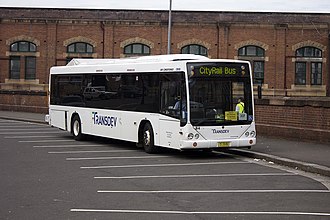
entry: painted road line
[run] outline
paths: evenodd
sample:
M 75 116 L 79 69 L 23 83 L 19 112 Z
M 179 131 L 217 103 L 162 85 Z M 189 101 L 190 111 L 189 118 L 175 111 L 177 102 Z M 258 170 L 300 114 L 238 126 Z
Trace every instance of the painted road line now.
M 136 152 L 136 150 L 102 150 L 98 151 L 59 151 L 47 152 L 50 154 L 76 154 L 93 153 L 115 153 L 130 152 L 134 152 L 132 151 Z
M 8 139 L 19 139 L 23 138 L 21 139 L 26 138 L 53 138 L 57 136 L 6 136 L 3 138 Z
M 23 134 L 44 134 L 42 133 L 46 134 L 59 133 L 63 133 L 63 131 L 34 131 L 28 132 L 30 131 L 22 132 L 16 132 L 12 131 L 14 132 L 0 132 L 0 135 L 9 135 L 14 134 L 12 135 Z
M 68 148 L 83 147 L 111 147 L 108 145 L 104 145 L 92 144 L 89 144 L 85 145 L 41 145 L 40 146 L 38 145 L 32 147 L 36 148 Z
M 83 158 L 67 158 L 65 159 L 69 161 L 73 161 L 90 160 L 105 160 L 122 159 L 146 159 L 161 158 L 165 158 L 170 156 L 128 156 L 126 157 L 99 157 Z
M 42 127 L 34 124 L 28 125 L 30 124 L 25 124 L 27 125 L 0 125 L 0 128 L 23 128 L 27 129 L 29 128 L 33 128 Z M 45 127 L 44 125 L 43 127 Z
M 101 193 L 125 193 L 146 194 L 151 194 L 170 193 L 174 194 L 179 193 L 330 193 L 330 191 L 328 190 L 158 190 L 160 191 L 154 190 L 140 190 L 136 191 L 132 190 L 130 191 L 126 191 L 116 190 L 118 191 L 112 190 L 99 190 L 96 192 Z
M 34 131 L 38 131 L 51 130 L 55 130 L 52 128 L 47 128 L 49 127 L 45 128 L 36 128 L 32 127 L 34 128 L 21 128 L 23 129 L 19 128 L 21 129 L 14 128 L 4 129 L 0 129 L 0 131 L 30 131 L 30 130 Z
M 281 215 L 308 216 L 330 216 L 330 213 L 324 212 L 290 212 L 272 211 L 266 212 L 268 211 L 256 212 L 242 212 L 238 211 L 236 212 L 232 212 L 224 211 L 226 212 L 216 211 L 178 211 L 156 210 L 114 210 L 108 209 L 110 210 L 104 209 L 80 209 L 74 208 L 69 211 L 74 212 L 78 212 L 111 213 L 132 213 L 139 214 L 137 213 L 148 214 L 182 214 L 189 215 L 204 214 L 211 215 L 209 214 L 220 215 Z
M 0 120 L 0 124 L 23 124 L 21 123 L 25 124 L 23 123 L 27 124 L 31 124 L 30 123 L 26 122 L 11 120 Z
M 29 141 L 31 140 L 27 141 L 25 140 L 21 141 L 17 141 L 19 142 L 22 143 L 36 143 L 51 142 L 74 142 L 77 140 L 69 139 L 58 139 L 56 140 L 41 140 Z
M 134 165 L 124 165 L 106 166 L 101 166 L 83 167 L 79 167 L 82 169 L 96 169 L 115 168 L 128 168 L 147 167 L 160 167 L 179 166 L 192 166 L 211 165 L 216 165 L 235 164 L 246 164 L 250 162 L 238 161 L 240 162 L 217 162 L 199 163 L 191 163 L 173 164 L 152 164 Z
M 229 177 L 248 176 L 296 176 L 299 174 L 287 173 L 265 173 L 253 174 L 249 174 L 243 173 L 245 174 L 206 174 L 198 175 L 200 174 L 190 175 L 169 175 L 149 176 L 129 176 L 113 177 L 109 177 L 103 176 L 105 177 L 100 176 L 98 177 L 94 177 L 94 179 L 134 179 L 153 178 L 185 178 L 204 177 Z

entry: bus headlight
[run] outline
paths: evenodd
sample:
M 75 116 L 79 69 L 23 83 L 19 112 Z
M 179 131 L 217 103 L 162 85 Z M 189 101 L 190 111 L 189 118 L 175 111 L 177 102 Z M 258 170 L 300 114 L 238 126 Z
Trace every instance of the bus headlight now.
M 251 136 L 249 137 L 255 137 L 256 133 L 255 131 L 250 131 L 252 132 L 247 131 L 246 133 L 245 131 L 245 136 L 247 137 Z
M 195 133 L 189 133 L 187 136 L 188 140 L 191 140 L 195 138 L 195 139 L 199 139 L 200 135 L 198 133 L 194 134 Z

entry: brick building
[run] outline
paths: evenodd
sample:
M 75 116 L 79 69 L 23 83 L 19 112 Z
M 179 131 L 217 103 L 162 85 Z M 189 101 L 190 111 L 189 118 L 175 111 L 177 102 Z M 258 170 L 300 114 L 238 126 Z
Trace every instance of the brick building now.
M 267 130 L 271 126 L 271 132 L 294 133 L 298 131 L 305 137 L 304 133 L 308 126 L 322 140 L 330 140 L 330 76 L 329 71 L 330 47 L 330 13 L 274 13 L 240 12 L 206 12 L 172 11 L 172 28 L 171 53 L 191 53 L 200 54 L 213 58 L 225 58 L 250 60 L 253 68 L 255 85 L 262 85 L 263 98 L 256 101 L 257 122 Z M 19 110 L 39 112 L 47 112 L 47 100 L 48 76 L 50 67 L 56 65 L 64 65 L 73 57 L 103 58 L 115 58 L 131 56 L 167 54 L 168 11 L 160 11 L 63 9 L 17 8 L 0 8 L 0 109 L 9 110 Z M 314 124 L 304 118 L 308 115 L 322 119 L 319 124 Z M 286 125 L 284 116 L 297 118 L 294 122 Z M 283 127 L 290 128 L 288 132 Z M 275 117 L 283 119 L 277 121 Z

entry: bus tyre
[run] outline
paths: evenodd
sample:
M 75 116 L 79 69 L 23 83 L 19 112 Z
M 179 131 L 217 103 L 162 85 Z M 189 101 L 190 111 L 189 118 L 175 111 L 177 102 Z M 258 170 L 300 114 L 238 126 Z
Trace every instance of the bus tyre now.
M 146 152 L 152 154 L 152 153 L 156 153 L 158 152 L 158 148 L 154 145 L 154 135 L 152 127 L 150 124 L 151 123 L 146 123 L 144 126 L 142 134 L 142 145 L 145 151 Z
M 83 135 L 81 130 L 82 130 L 80 117 L 77 115 L 76 114 L 73 118 L 71 126 L 71 131 L 74 139 L 78 141 L 80 141 L 84 139 L 84 135 Z

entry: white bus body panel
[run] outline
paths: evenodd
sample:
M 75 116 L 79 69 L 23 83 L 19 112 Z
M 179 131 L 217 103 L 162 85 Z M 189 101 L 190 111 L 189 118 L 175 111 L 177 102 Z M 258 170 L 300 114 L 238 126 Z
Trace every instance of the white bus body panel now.
M 53 126 L 63 130 L 67 130 L 67 124 L 65 120 L 67 112 L 61 108 L 62 109 L 54 109 L 50 108 L 49 111 L 49 124 Z
M 172 148 L 179 149 L 180 145 L 180 139 L 179 135 L 180 125 L 180 121 L 167 116 L 153 113 L 144 113 L 124 111 L 106 110 L 101 109 L 81 108 L 57 106 L 50 106 L 49 114 L 50 118 L 50 125 L 57 127 L 63 130 L 71 131 L 71 121 L 74 114 L 78 114 L 81 121 L 82 133 L 92 135 L 134 142 L 138 143 L 138 134 L 139 128 L 143 121 L 149 122 L 153 128 L 155 145 Z M 106 119 L 101 121 L 100 122 L 101 118 Z
M 251 125 L 245 125 L 221 127 L 217 126 L 199 127 L 193 127 L 190 123 L 180 128 L 180 121 L 164 115 L 152 113 L 144 113 L 95 109 L 70 107 L 50 106 L 50 124 L 64 130 L 71 131 L 71 121 L 74 114 L 78 114 L 81 120 L 82 128 L 83 133 L 97 136 L 129 141 L 138 143 L 138 134 L 139 128 L 143 121 L 148 121 L 152 126 L 154 133 L 154 139 L 155 145 L 175 149 L 198 149 L 215 148 L 219 147 L 219 142 L 227 142 L 229 147 L 244 147 L 256 144 L 256 140 L 255 136 L 244 136 L 248 132 L 255 131 L 255 124 L 253 121 Z M 99 123 L 94 117 L 97 116 L 106 116 L 108 119 L 107 123 Z M 189 133 L 194 134 L 194 138 L 189 141 L 187 137 Z M 195 138 L 197 133 L 199 138 Z
M 172 118 L 162 115 L 160 115 L 159 122 L 159 129 L 160 145 L 165 147 L 179 149 L 180 147 L 180 140 L 182 139 L 182 135 L 180 135 L 180 130 L 181 132 L 180 125 L 180 121 L 177 119 Z

